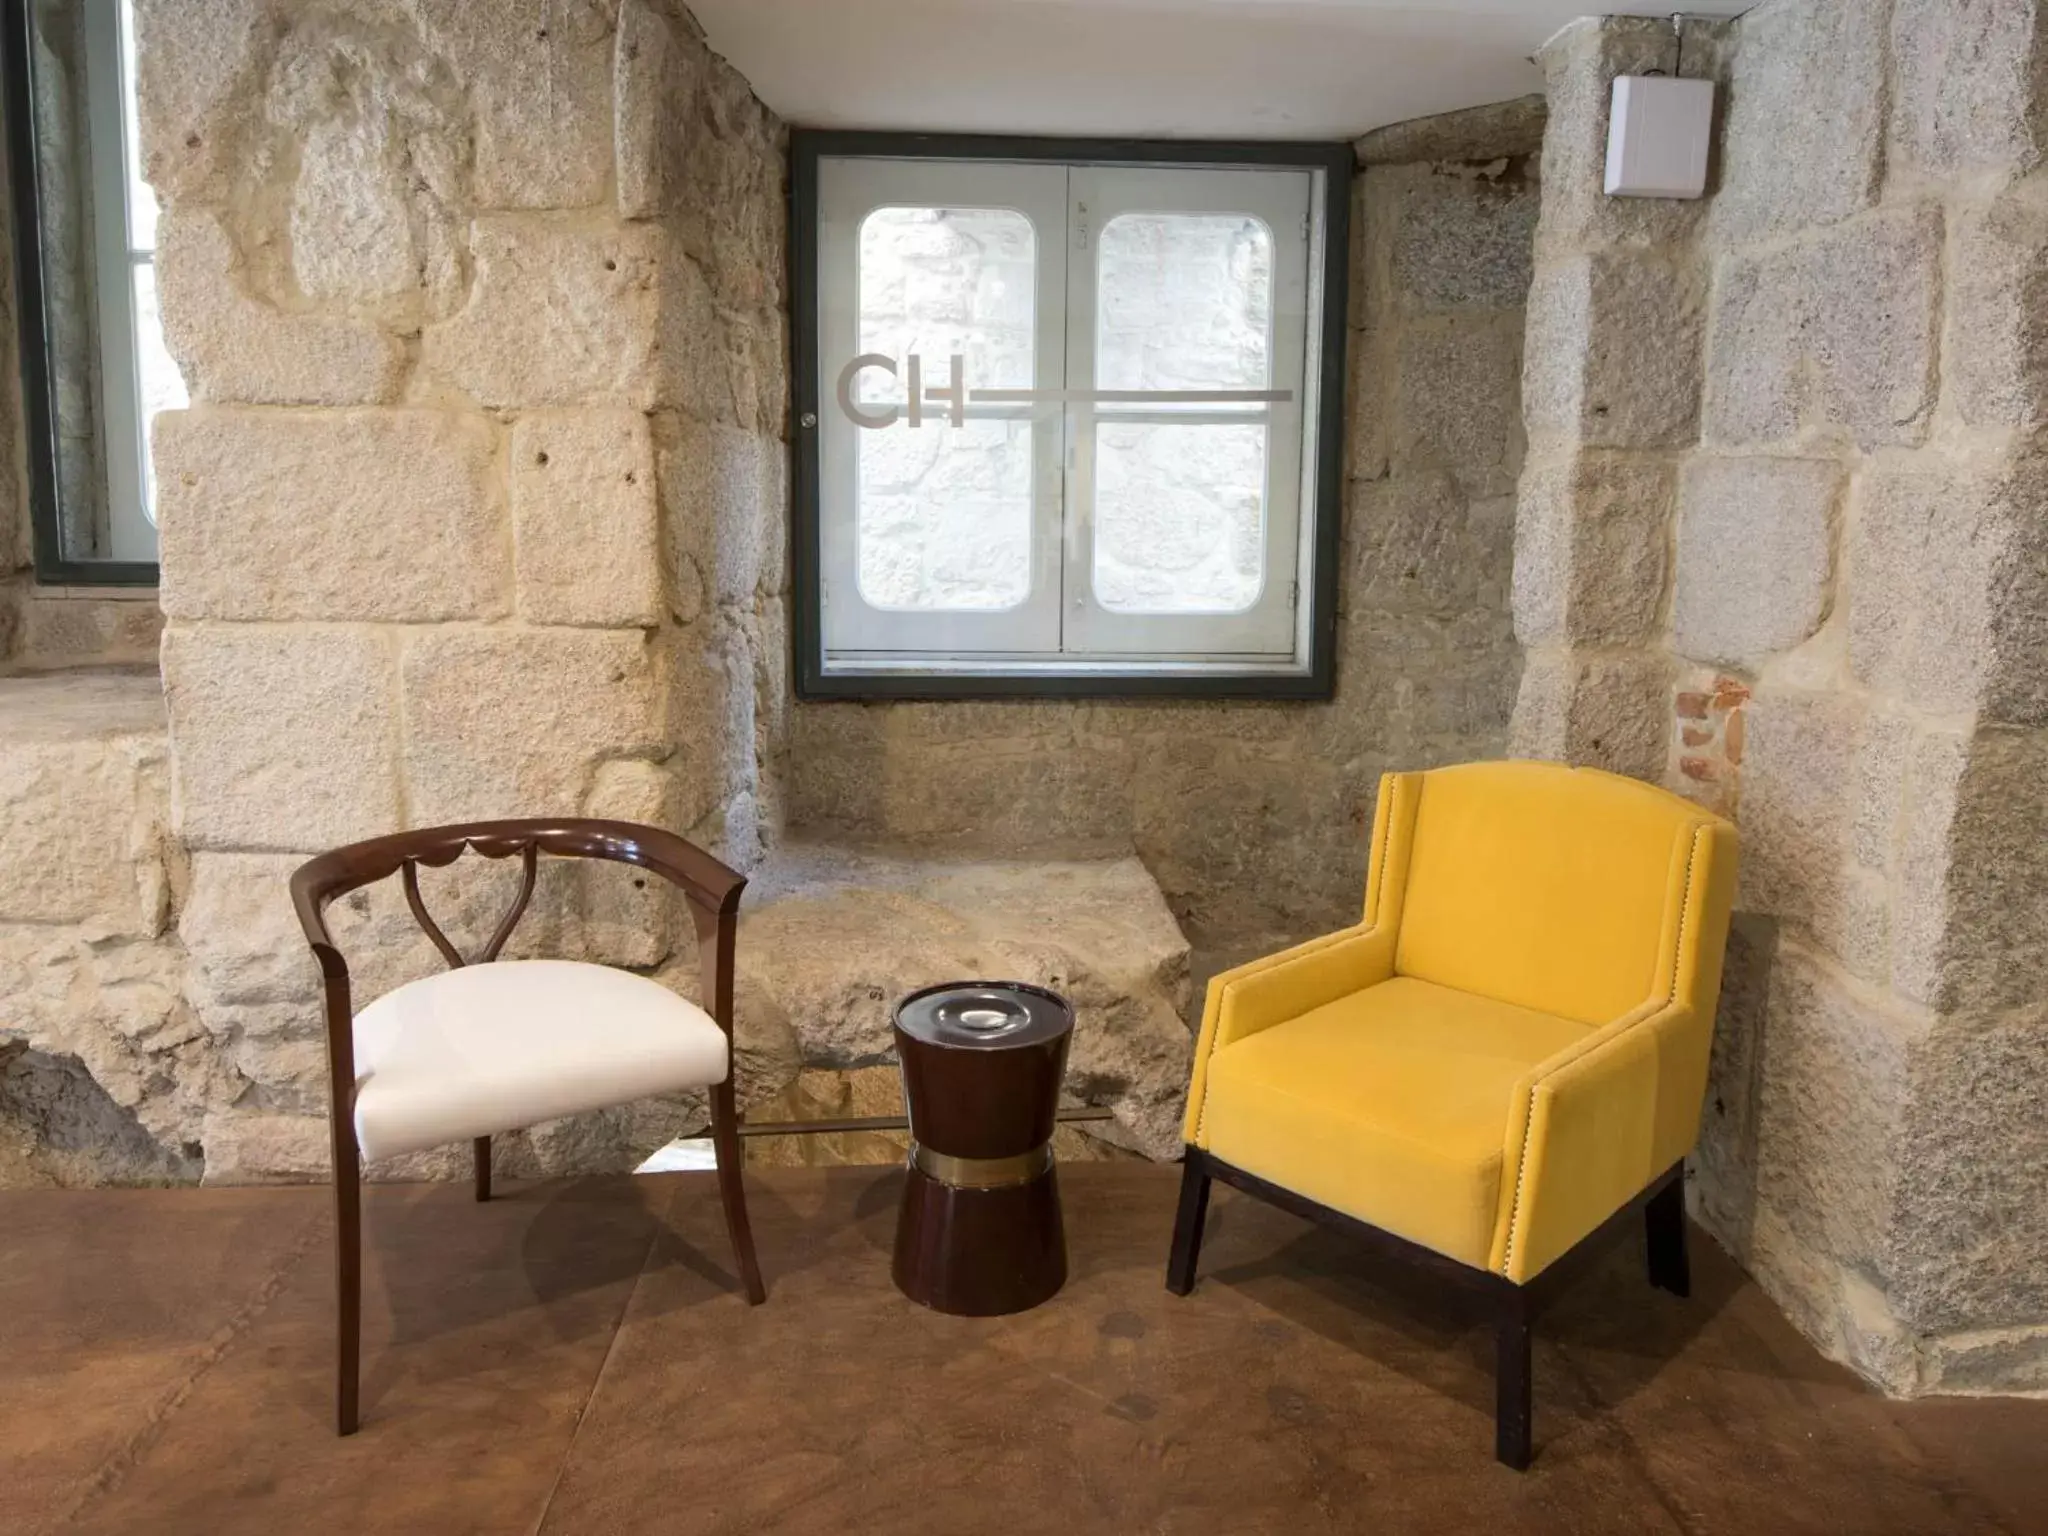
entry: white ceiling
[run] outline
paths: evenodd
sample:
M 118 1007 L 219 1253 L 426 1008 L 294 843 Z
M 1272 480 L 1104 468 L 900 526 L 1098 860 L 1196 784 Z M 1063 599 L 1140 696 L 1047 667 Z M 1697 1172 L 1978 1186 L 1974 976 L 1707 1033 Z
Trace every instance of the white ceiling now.
M 1596 0 L 1440 0 L 1435 5 L 1378 0 L 690 0 L 714 47 L 746 76 L 762 99 L 788 122 L 806 126 L 939 131 L 1168 137 L 1345 138 L 1383 124 L 1513 97 L 1541 88 L 1530 54 L 1561 25 L 1591 9 L 1670 15 L 1672 5 L 1598 4 Z M 1754 0 L 1693 0 L 1688 15 L 1734 15 Z

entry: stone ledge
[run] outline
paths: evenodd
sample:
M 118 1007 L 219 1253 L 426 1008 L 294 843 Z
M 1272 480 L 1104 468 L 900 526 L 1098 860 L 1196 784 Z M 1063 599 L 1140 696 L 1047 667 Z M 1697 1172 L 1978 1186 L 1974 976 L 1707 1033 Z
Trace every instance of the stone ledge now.
M 155 588 L 42 586 L 24 575 L 16 579 L 0 578 L 0 654 L 9 657 L 0 674 L 48 673 L 90 667 L 146 668 L 153 671 L 164 619 Z M 14 632 L 10 653 L 7 635 L 11 614 Z
M 32 672 L 0 678 L 0 921 L 96 924 L 112 934 L 153 935 L 162 928 L 167 896 L 160 841 L 168 810 L 168 734 L 162 686 L 151 669 Z
M 162 686 L 154 668 L 143 666 L 17 672 L 0 676 L 0 744 L 89 740 L 136 734 L 168 733 Z
M 1176 1156 L 1193 1037 L 1182 1019 L 1188 995 L 1188 947 L 1155 881 L 1136 857 L 1078 861 L 960 860 L 798 843 L 778 850 L 755 872 L 742 907 L 736 970 L 737 1032 L 744 1094 L 751 1103 L 779 1096 L 808 1068 L 855 1069 L 893 1060 L 891 1017 L 895 1000 L 919 987 L 951 979 L 996 978 L 1044 984 L 1067 996 L 1079 1014 L 1066 1081 L 1068 1102 L 1110 1107 L 1115 1120 L 1086 1125 L 1087 1131 L 1162 1161 Z M 674 969 L 694 973 L 694 959 Z

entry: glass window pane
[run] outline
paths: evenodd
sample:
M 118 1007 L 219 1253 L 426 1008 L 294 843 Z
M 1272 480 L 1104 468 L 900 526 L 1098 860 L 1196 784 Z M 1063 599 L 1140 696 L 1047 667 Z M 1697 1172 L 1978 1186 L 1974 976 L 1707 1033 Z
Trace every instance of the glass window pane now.
M 120 0 L 121 95 L 124 126 L 129 239 L 131 250 L 154 251 L 158 206 L 153 190 L 141 176 L 135 65 L 135 38 L 132 0 Z
M 871 606 L 904 610 L 996 611 L 1023 603 L 1030 590 L 1034 436 L 1029 421 L 1009 416 L 951 422 L 949 402 L 925 398 L 916 428 L 902 415 L 892 426 L 857 433 L 857 576 L 862 596 Z M 858 279 L 859 348 L 894 360 L 898 375 L 867 368 L 858 376 L 859 401 L 870 408 L 908 401 L 910 359 L 916 356 L 925 390 L 953 385 L 951 358 L 959 355 L 968 388 L 1030 387 L 1034 384 L 1036 235 L 1029 217 L 1011 209 L 886 206 L 871 213 L 861 226 Z
M 1027 388 L 1033 386 L 1036 242 L 1032 221 L 1019 211 L 995 208 L 885 207 L 870 213 L 861 227 L 858 276 L 859 352 L 887 355 L 899 365 L 895 381 L 880 370 L 864 370 L 859 379 L 860 400 L 872 403 L 904 398 L 908 356 L 918 354 L 926 387 L 950 384 L 950 356 L 962 354 L 970 387 Z
M 897 422 L 896 426 L 858 433 L 857 575 L 862 597 L 874 607 L 915 610 L 998 610 L 1022 603 L 1030 591 L 1034 431 L 1029 420 L 970 420 L 958 427 L 929 419 L 916 430 Z
M 117 558 L 115 497 L 108 484 L 126 444 L 110 421 L 103 381 L 126 376 L 109 371 L 101 345 L 110 337 L 117 350 L 124 336 L 127 271 L 120 176 L 95 178 L 110 143 L 118 149 L 119 113 L 106 88 L 119 82 L 113 11 L 105 6 L 40 4 L 30 7 L 28 112 L 34 141 L 37 253 L 17 253 L 17 263 L 34 263 L 41 278 L 41 358 L 31 357 L 29 338 L 23 337 L 24 388 L 47 392 L 49 441 L 33 445 L 55 501 L 58 560 L 83 561 Z
M 1099 423 L 1095 442 L 1093 587 L 1097 601 L 1108 610 L 1131 613 L 1237 612 L 1251 607 L 1262 590 L 1268 430 L 1262 423 L 1216 424 L 1103 421 Z
M 1274 258 L 1272 233 L 1261 220 L 1244 214 L 1122 213 L 1103 225 L 1097 250 L 1096 388 L 1117 390 L 1256 390 L 1270 388 Z
M 137 332 L 137 359 L 142 409 L 144 472 L 144 514 L 155 524 L 155 475 L 151 450 L 153 421 L 160 411 L 184 409 L 190 401 L 178 367 L 167 348 L 158 308 L 153 264 L 141 261 L 134 270 L 134 291 Z

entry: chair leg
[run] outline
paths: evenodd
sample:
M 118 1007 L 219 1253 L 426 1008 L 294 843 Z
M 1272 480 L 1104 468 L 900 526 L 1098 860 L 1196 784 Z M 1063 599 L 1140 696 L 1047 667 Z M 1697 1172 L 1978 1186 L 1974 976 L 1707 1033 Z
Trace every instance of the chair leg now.
M 1166 1286 L 1171 1293 L 1185 1297 L 1193 1287 L 1212 1181 L 1200 1151 L 1191 1146 L 1186 1149 L 1178 1209 L 1167 1271 Z
M 748 1300 L 756 1306 L 766 1300 L 766 1295 L 752 1240 L 742 1181 L 742 1153 L 731 1077 L 711 1089 L 712 1126 L 718 1178 L 726 1222 Z
M 337 1274 L 337 1378 L 336 1423 L 338 1436 L 354 1434 L 359 1426 L 359 1364 L 361 1296 L 361 1172 L 359 1156 L 353 1140 L 337 1135 L 334 1160 Z
M 1651 1284 L 1683 1299 L 1690 1294 L 1683 1179 L 1676 1176 L 1649 1200 L 1644 1207 L 1647 1244 L 1648 1273 Z
M 1531 1314 L 1526 1295 L 1517 1287 L 1500 1293 L 1495 1318 L 1496 1350 L 1496 1457 L 1501 1463 L 1517 1471 L 1527 1470 L 1532 1457 L 1532 1363 Z
M 492 1169 L 491 1138 L 487 1135 L 474 1139 L 473 1147 L 475 1190 L 475 1198 L 478 1203 L 490 1201 L 492 1194 Z

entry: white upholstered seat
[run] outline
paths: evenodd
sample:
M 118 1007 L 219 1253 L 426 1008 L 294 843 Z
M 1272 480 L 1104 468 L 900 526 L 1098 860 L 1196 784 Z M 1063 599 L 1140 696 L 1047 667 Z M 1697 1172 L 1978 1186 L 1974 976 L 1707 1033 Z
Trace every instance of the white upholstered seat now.
M 497 961 L 455 969 L 410 982 L 368 1005 L 354 1019 L 356 1133 L 363 1157 L 375 1159 L 482 1136 L 669 1091 L 724 1082 L 730 1062 L 726 1038 L 708 1012 L 650 979 L 602 965 L 560 960 Z

